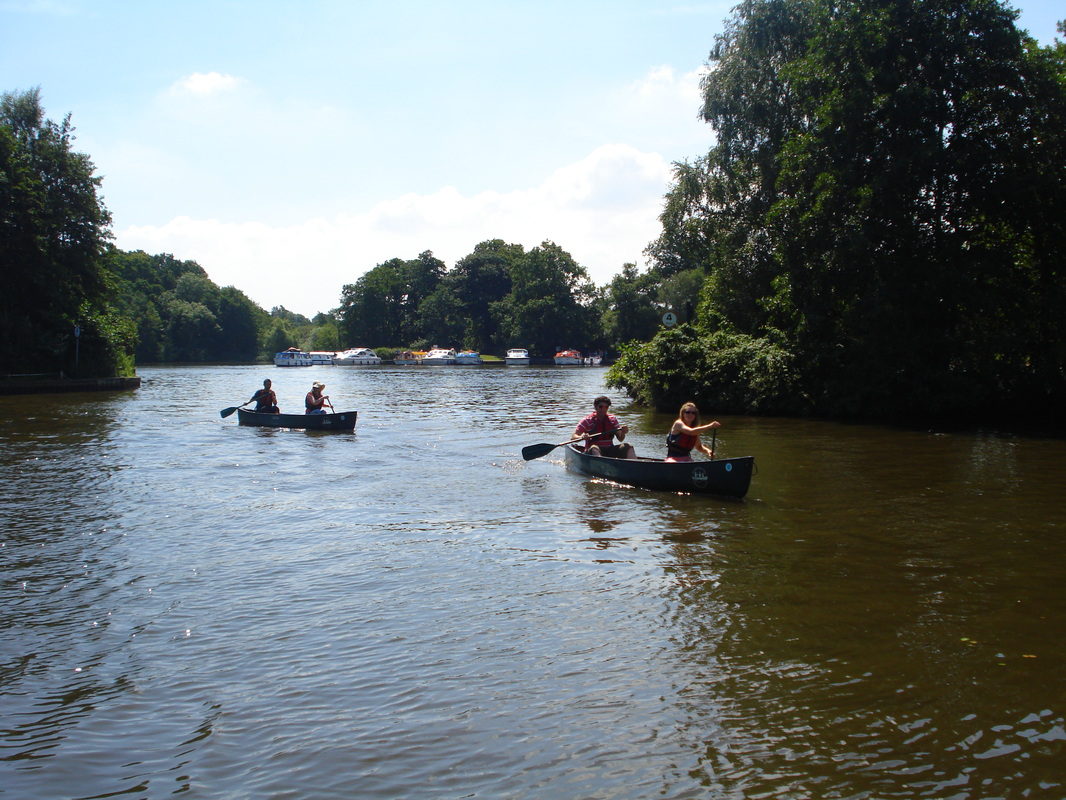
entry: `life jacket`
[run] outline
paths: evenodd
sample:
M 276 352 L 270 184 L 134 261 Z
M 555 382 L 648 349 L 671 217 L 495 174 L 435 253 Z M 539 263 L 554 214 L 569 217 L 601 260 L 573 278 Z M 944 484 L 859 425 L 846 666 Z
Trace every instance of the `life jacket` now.
M 698 436 L 691 434 L 681 433 L 675 434 L 671 433 L 666 437 L 667 451 L 667 457 L 687 457 L 691 455 L 691 451 L 695 447 Z
M 277 405 L 276 396 L 273 390 L 259 389 L 253 397 L 256 403 L 256 412 L 273 408 Z

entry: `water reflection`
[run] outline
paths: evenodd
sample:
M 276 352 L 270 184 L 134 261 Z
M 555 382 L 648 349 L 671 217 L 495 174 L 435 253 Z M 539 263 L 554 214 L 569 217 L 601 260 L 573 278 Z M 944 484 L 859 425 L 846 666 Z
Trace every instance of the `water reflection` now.
M 602 387 L 602 370 L 310 368 L 297 374 L 253 368 L 146 368 L 142 391 L 121 396 L 47 399 L 26 421 L 20 404 L 0 397 L 0 464 L 15 480 L 2 518 L 0 790 L 21 798 L 192 793 L 259 796 L 852 797 L 1034 796 L 1056 790 L 1063 778 L 1062 623 L 1063 442 L 991 435 L 947 435 L 791 420 L 724 418 L 717 445 L 723 455 L 755 455 L 760 469 L 744 502 L 657 493 L 595 481 L 567 471 L 560 453 L 525 463 L 523 445 L 564 440 Z M 299 408 L 310 380 L 324 379 L 336 407 L 359 408 L 359 424 L 351 435 L 243 428 L 218 413 L 270 377 L 284 409 Z M 672 417 L 629 408 L 615 397 L 639 453 L 658 454 Z

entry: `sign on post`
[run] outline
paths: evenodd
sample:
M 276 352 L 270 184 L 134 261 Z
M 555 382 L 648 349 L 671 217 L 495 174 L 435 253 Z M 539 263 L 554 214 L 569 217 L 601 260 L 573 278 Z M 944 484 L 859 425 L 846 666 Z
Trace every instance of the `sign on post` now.
M 666 312 L 662 318 L 663 323 L 668 327 L 671 327 L 676 324 L 677 320 L 676 315 L 672 312 Z

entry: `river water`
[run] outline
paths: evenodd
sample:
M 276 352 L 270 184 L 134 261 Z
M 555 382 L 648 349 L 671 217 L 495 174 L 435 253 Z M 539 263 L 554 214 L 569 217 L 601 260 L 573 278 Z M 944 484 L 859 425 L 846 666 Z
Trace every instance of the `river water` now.
M 722 456 L 755 455 L 758 470 L 746 501 L 654 493 L 593 481 L 565 470 L 560 451 L 528 463 L 519 454 L 525 444 L 562 442 L 604 387 L 601 368 L 411 367 L 142 367 L 143 388 L 127 393 L 0 398 L 0 465 L 5 476 L 0 535 L 0 796 L 15 798 L 189 797 L 236 798 L 1066 798 L 1066 499 L 1066 442 L 987 433 L 951 434 L 797 420 L 725 417 L 716 443 Z M 324 380 L 336 409 L 360 411 L 354 434 L 242 428 L 218 411 L 245 400 L 265 377 L 273 378 L 283 411 L 299 411 L 312 379 Z M 634 408 L 612 392 L 638 453 L 660 454 L 671 417 Z

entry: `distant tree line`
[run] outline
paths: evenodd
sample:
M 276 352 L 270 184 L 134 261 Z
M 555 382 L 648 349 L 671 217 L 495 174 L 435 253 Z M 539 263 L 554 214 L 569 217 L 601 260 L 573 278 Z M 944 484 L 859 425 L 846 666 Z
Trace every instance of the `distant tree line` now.
M 135 363 L 256 361 L 294 345 L 309 350 L 336 351 L 352 344 L 385 348 L 423 348 L 435 344 L 497 352 L 518 345 L 548 356 L 561 346 L 605 350 L 652 335 L 678 281 L 663 281 L 628 264 L 608 286 L 595 288 L 585 269 L 557 244 L 546 242 L 530 250 L 498 240 L 485 241 L 449 269 L 428 250 L 412 260 L 395 258 L 373 267 L 343 290 L 338 307 L 309 319 L 279 306 L 267 312 L 235 287 L 217 287 L 199 264 L 167 254 L 123 251 L 111 245 L 110 216 L 97 194 L 101 183 L 88 156 L 73 151 L 73 127 L 68 116 L 59 124 L 45 119 L 38 89 L 2 95 L 0 114 L 0 263 L 8 290 L 0 294 L 0 375 L 57 371 L 70 375 L 132 375 Z M 689 291 L 689 312 L 694 308 L 695 291 Z
M 644 403 L 668 409 L 692 398 L 719 412 L 814 414 L 861 418 L 987 420 L 1000 424 L 1060 416 L 1066 400 L 1066 264 L 1066 47 L 1041 47 L 1014 26 L 1017 13 L 996 0 L 743 0 L 715 44 L 703 89 L 702 117 L 716 129 L 716 146 L 705 156 L 677 166 L 662 218 L 662 234 L 649 250 L 660 274 L 697 269 L 703 276 L 694 320 L 627 349 L 608 379 Z

